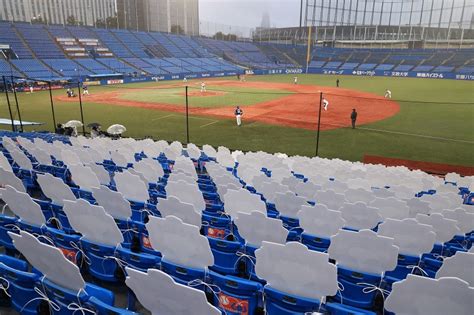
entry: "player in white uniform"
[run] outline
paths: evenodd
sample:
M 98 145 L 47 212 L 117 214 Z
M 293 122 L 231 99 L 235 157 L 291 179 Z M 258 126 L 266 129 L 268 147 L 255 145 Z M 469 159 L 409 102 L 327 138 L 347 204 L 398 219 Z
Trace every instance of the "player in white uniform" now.
M 201 82 L 201 93 L 206 92 L 206 84 L 203 82 Z
M 34 91 L 34 89 L 33 85 L 31 85 L 29 86 L 30 92 L 31 93 L 35 92 Z
M 243 112 L 238 105 L 235 110 L 235 114 L 237 126 L 239 126 L 240 127 L 242 122 L 241 118 L 243 114 Z
M 185 76 L 183 79 L 183 83 L 187 83 L 187 78 Z
M 324 110 L 327 111 L 329 104 L 329 102 L 324 98 L 323 97 L 322 103 Z
M 298 84 L 298 77 L 295 76 L 294 79 L 294 84 Z
M 390 90 L 386 89 L 384 97 L 387 98 L 391 99 L 392 97 L 392 92 Z

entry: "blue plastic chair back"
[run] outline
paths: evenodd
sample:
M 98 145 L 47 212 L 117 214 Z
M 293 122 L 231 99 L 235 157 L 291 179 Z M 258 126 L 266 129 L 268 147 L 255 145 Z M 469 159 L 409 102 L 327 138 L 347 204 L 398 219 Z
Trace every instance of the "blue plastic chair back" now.
M 17 224 L 17 218 L 0 214 L 0 246 L 12 251 L 16 251 L 16 249 L 14 245 L 12 240 L 8 234 L 8 232 L 15 232 Z
M 33 315 L 37 315 L 37 309 L 40 303 L 39 300 L 29 303 L 28 302 L 40 296 L 34 291 L 34 289 L 41 276 L 36 273 L 32 273 L 28 272 L 28 264 L 24 261 L 5 255 L 0 255 L 0 277 L 4 278 L 9 284 L 8 292 L 11 296 L 11 305 L 14 310 L 22 314 Z M 4 287 L 6 287 L 4 282 Z
M 117 308 L 113 306 L 109 305 L 98 299 L 94 297 L 91 297 L 87 302 L 85 306 L 86 306 L 86 308 L 92 311 L 96 314 L 117 315 L 138 315 L 138 313 L 137 313 L 123 309 Z
M 133 252 L 129 249 L 125 248 L 118 248 L 115 252 L 116 257 L 122 260 L 126 263 L 128 267 L 139 270 L 145 272 L 149 269 L 158 269 L 161 261 L 161 257 L 144 253 L 137 253 Z
M 95 278 L 103 281 L 112 282 L 118 282 L 123 280 L 124 274 L 118 265 L 115 259 L 110 257 L 114 257 L 116 248 L 114 247 L 107 246 L 93 243 L 83 239 L 81 239 L 80 243 L 86 255 L 90 261 L 89 269 L 89 273 Z
M 338 281 L 343 285 L 343 291 L 338 291 L 335 299 L 342 304 L 357 307 L 357 308 L 370 309 L 374 306 L 377 290 L 370 292 L 366 288 L 371 286 L 380 287 L 381 283 L 381 276 L 356 272 L 351 270 L 340 267 L 338 267 Z M 365 288 L 366 292 L 363 291 Z
M 309 234 L 303 232 L 301 235 L 301 243 L 302 243 L 307 246 L 310 250 L 312 250 L 320 252 L 327 252 L 328 249 L 330 245 L 330 239 L 324 238 Z
M 265 298 L 265 307 L 267 314 L 292 315 L 309 313 L 318 311 L 320 306 L 320 301 L 318 300 L 311 299 L 289 295 L 282 292 L 269 287 L 265 286 L 264 290 Z
M 260 283 L 232 276 L 224 276 L 210 271 L 209 277 L 212 284 L 217 286 L 220 290 L 219 293 L 213 294 L 213 304 L 228 315 L 236 315 L 245 314 L 252 315 L 256 313 L 259 306 L 262 307 L 261 297 L 260 293 L 263 287 Z
M 235 241 L 230 241 L 222 239 L 218 239 L 210 237 L 208 239 L 214 258 L 214 265 L 209 268 L 223 274 L 230 275 L 234 275 L 238 273 L 238 266 L 237 266 L 239 258 L 237 252 L 241 250 L 242 246 L 241 242 Z
M 420 257 L 399 254 L 396 268 L 392 271 L 389 271 L 384 274 L 384 279 L 385 285 L 384 289 L 391 291 L 391 287 L 393 283 L 406 279 L 407 275 L 411 273 L 417 269 L 417 268 L 413 266 L 418 266 L 420 262 Z
M 63 231 L 51 228 L 48 228 L 46 232 L 47 236 L 48 236 L 52 239 L 56 246 L 58 248 L 62 251 L 65 257 L 72 262 L 80 267 L 84 267 L 82 259 L 82 255 L 78 249 L 80 246 L 80 235 L 74 234 L 68 234 Z
M 75 310 L 71 307 L 67 308 L 73 303 L 85 307 L 85 303 L 93 296 L 105 303 L 110 305 L 114 305 L 114 296 L 112 292 L 106 289 L 90 284 L 86 284 L 84 292 L 78 294 L 75 292 L 62 287 L 44 278 L 42 285 L 45 291 L 46 296 L 59 307 L 59 312 L 50 306 L 50 310 L 52 314 L 63 315 L 72 315 L 81 311 Z
M 197 269 L 185 267 L 186 266 L 181 266 L 162 260 L 161 263 L 161 270 L 171 276 L 176 282 L 184 285 L 188 285 L 191 281 L 198 280 L 205 281 L 206 271 L 201 269 Z M 198 286 L 192 286 L 197 289 L 204 290 L 203 284 Z

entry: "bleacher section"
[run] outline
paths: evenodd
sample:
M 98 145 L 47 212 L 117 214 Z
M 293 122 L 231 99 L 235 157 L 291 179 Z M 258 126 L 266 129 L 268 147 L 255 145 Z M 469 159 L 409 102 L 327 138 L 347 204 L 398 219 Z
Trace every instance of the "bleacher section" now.
M 11 46 L 2 55 L 1 73 L 34 78 L 76 78 L 91 75 L 108 75 L 143 76 L 168 75 L 168 78 L 198 73 L 243 72 L 245 68 L 263 70 L 283 69 L 306 66 L 306 46 L 264 43 L 235 42 L 154 32 L 138 32 L 126 30 L 104 29 L 77 26 L 45 25 L 0 22 L 0 44 Z M 473 74 L 474 62 L 474 49 L 455 50 L 411 49 L 384 49 L 316 47 L 311 54 L 310 69 L 329 69 L 333 71 L 410 71 L 448 73 Z
M 463 73 L 473 73 L 469 65 L 474 66 L 474 49 L 447 49 L 443 50 L 423 49 L 358 49 L 318 47 L 312 51 L 312 60 L 310 64 L 310 68 L 322 68 L 338 70 L 361 70 L 366 71 L 373 70 L 406 72 L 407 71 L 444 73 L 448 72 Z
M 225 147 L 199 146 L 165 141 L 75 137 L 45 133 L 17 133 L 0 131 L 0 188 L 2 212 L 0 216 L 0 273 L 2 296 L 0 307 L 24 314 L 49 314 L 73 314 L 78 312 L 102 315 L 175 314 L 240 314 L 257 315 L 324 314 L 328 315 L 423 314 L 472 314 L 474 248 L 474 177 L 450 173 L 441 177 L 406 168 L 322 158 L 253 152 L 232 151 Z M 119 293 L 127 303 L 114 303 Z

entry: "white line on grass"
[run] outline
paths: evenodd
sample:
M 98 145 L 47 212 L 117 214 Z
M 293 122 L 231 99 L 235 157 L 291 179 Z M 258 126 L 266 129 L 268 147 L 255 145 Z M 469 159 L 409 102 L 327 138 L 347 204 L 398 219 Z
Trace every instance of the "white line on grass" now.
M 219 122 L 220 121 L 216 120 L 214 121 L 209 123 L 201 126 L 199 127 L 201 128 L 209 126 Z
M 155 121 L 167 118 L 175 115 L 173 114 L 168 114 L 170 115 L 162 116 L 151 120 L 154 121 Z

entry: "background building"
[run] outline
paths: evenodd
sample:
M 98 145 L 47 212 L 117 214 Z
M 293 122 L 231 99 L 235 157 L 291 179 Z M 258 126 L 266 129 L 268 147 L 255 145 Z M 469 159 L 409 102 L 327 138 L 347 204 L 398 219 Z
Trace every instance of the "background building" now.
M 119 20 L 119 27 L 136 30 L 149 31 L 156 31 L 178 33 L 184 33 L 190 35 L 199 35 L 199 0 L 117 0 L 117 9 Z
M 27 22 L 41 22 L 49 24 L 74 24 L 73 22 L 82 25 L 95 26 L 97 21 L 105 21 L 107 18 L 115 16 L 116 9 L 115 4 L 115 0 L 0 0 L 0 20 Z
M 74 24 L 92 26 L 117 28 L 134 30 L 182 33 L 190 35 L 199 35 L 199 0 L 0 0 L 0 20 L 52 24 Z

